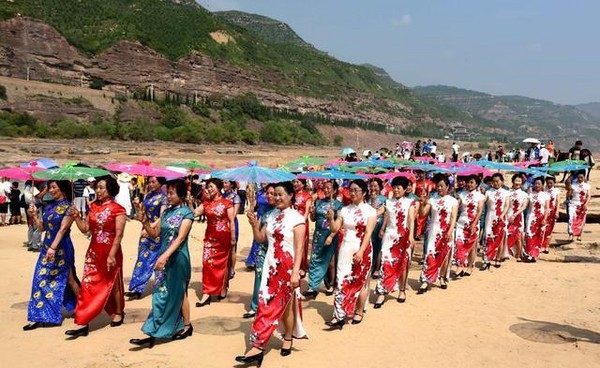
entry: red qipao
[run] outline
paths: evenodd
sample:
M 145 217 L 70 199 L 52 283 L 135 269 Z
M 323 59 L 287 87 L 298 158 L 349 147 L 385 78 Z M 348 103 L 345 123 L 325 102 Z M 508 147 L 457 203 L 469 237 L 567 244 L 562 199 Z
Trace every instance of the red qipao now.
M 116 234 L 116 218 L 121 215 L 125 215 L 125 210 L 121 205 L 111 200 L 103 202 L 95 201 L 90 204 L 89 215 L 89 229 L 91 233 L 91 241 L 86 254 L 82 280 L 75 313 L 75 323 L 79 325 L 86 325 L 104 310 L 110 315 L 122 313 L 125 302 L 123 292 L 124 288 L 122 271 L 123 257 L 120 247 L 116 255 L 116 266 L 108 270 L 107 265 L 107 259 L 113 244 Z M 121 308 L 119 311 L 111 293 L 114 286 L 119 290 Z
M 216 295 L 221 293 L 226 281 L 226 277 L 228 274 L 228 264 L 231 248 L 231 229 L 229 219 L 226 211 L 233 206 L 232 202 L 224 198 L 216 200 L 204 202 L 204 213 L 207 219 L 207 226 L 204 239 L 202 279 L 203 283 L 203 294 Z
M 305 216 L 307 210 L 307 201 L 312 200 L 312 196 L 308 191 L 303 190 L 295 193 L 295 199 L 294 208 L 303 216 Z M 301 266 L 301 270 L 307 271 L 309 266 L 308 260 L 309 238 L 309 222 L 307 218 L 305 222 L 306 227 L 303 252 L 303 256 Z

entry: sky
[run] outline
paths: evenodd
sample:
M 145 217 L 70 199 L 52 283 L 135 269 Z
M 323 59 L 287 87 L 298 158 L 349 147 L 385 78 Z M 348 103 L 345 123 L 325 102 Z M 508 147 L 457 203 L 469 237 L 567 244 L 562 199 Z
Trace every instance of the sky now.
M 562 104 L 576 104 L 600 101 L 600 1 L 595 0 L 373 0 L 197 0 L 210 11 L 230 10 L 234 9 L 266 16 L 286 22 L 307 42 L 341 60 L 355 64 L 370 63 L 384 68 L 395 80 L 408 86 L 427 85 L 447 85 L 470 89 L 497 95 L 518 95 L 548 100 Z

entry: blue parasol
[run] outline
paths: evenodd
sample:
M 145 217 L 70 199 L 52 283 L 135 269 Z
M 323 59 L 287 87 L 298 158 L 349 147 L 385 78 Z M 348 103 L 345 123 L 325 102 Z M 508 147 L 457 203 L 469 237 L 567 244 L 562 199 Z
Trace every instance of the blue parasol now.
M 366 161 L 355 162 L 349 163 L 348 166 L 353 167 L 375 168 L 381 168 L 392 169 L 399 165 L 397 165 L 393 163 L 386 160 L 364 160 Z
M 507 171 L 526 172 L 527 169 L 518 167 L 507 163 L 491 161 L 483 160 L 479 160 L 481 161 L 476 161 L 471 163 L 471 164 L 484 167 L 490 170 L 502 170 Z
M 237 181 L 253 183 L 276 183 L 294 180 L 296 176 L 288 172 L 278 169 L 267 168 L 258 166 L 256 161 L 251 161 L 246 165 L 239 167 L 211 172 L 211 176 L 216 178 L 233 181 Z
M 341 149 L 341 154 L 343 155 L 347 155 L 352 153 L 356 153 L 356 151 L 352 148 L 348 147 Z
M 540 167 L 536 170 L 551 172 L 570 172 L 575 171 L 586 170 L 590 168 L 590 166 L 585 164 L 566 164 L 562 165 L 556 165 L 548 167 Z

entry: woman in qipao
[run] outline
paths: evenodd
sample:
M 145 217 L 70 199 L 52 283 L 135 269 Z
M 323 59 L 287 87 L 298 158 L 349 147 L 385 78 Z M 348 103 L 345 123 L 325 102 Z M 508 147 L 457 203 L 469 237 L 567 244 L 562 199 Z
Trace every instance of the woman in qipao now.
M 544 237 L 545 230 L 548 223 L 549 205 L 549 194 L 544 189 L 544 180 L 541 176 L 534 179 L 532 192 L 529 195 L 529 204 L 526 217 L 525 236 L 525 262 L 535 262 L 539 255 L 540 250 Z
M 222 197 L 221 193 L 223 186 L 221 179 L 212 178 L 207 181 L 207 191 L 209 200 L 204 202 L 195 209 L 195 216 L 205 215 L 207 219 L 207 224 L 204 241 L 202 268 L 202 272 L 203 294 L 199 302 L 196 303 L 196 307 L 202 307 L 210 304 L 211 300 L 211 295 L 217 295 L 220 300 L 225 299 L 227 295 L 229 276 L 228 270 L 231 251 L 235 244 L 235 227 L 234 223 L 235 215 L 232 202 Z
M 104 309 L 111 318 L 110 327 L 116 327 L 122 325 L 124 318 L 124 291 L 122 270 L 123 258 L 121 246 L 126 220 L 126 210 L 114 200 L 119 191 L 119 185 L 116 179 L 112 177 L 103 177 L 97 182 L 96 193 L 97 199 L 91 204 L 88 215 L 84 221 L 76 208 L 71 207 L 71 215 L 75 220 L 76 225 L 82 233 L 91 233 L 91 241 L 86 254 L 82 280 L 75 313 L 75 324 L 84 326 L 78 329 L 69 330 L 64 333 L 71 336 L 86 336 L 89 332 L 89 322 L 99 315 Z
M 544 237 L 541 248 L 543 253 L 549 253 L 549 245 L 552 238 L 553 231 L 557 220 L 559 216 L 559 207 L 561 190 L 555 186 L 556 180 L 554 176 L 546 177 L 546 191 L 549 196 L 549 212 L 547 218 L 548 223 L 544 232 Z
M 386 201 L 385 208 L 384 232 L 381 253 L 380 275 L 376 289 L 378 296 L 373 308 L 379 309 L 384 304 L 386 295 L 399 288 L 398 302 L 403 303 L 406 299 L 405 291 L 411 256 L 411 249 L 415 246 L 414 233 L 414 227 L 418 202 L 407 196 L 406 190 L 409 185 L 409 180 L 404 177 L 397 177 L 392 180 L 393 198 Z
M 311 193 L 305 189 L 306 187 L 306 181 L 302 179 L 296 179 L 292 181 L 294 188 L 294 202 L 293 206 L 299 213 L 305 217 L 305 226 L 306 230 L 305 237 L 300 275 L 301 277 L 305 277 L 309 267 L 308 259 L 309 241 L 309 235 L 308 231 L 309 227 L 309 210 L 313 204 L 313 199 Z
M 241 203 L 241 197 L 236 193 L 237 186 L 236 182 L 231 181 L 227 180 L 223 180 L 223 197 L 231 202 L 233 206 L 234 220 L 234 224 L 235 242 L 231 249 L 228 268 L 228 277 L 232 279 L 235 275 L 235 269 L 237 246 L 239 235 L 239 223 L 237 217 Z
M 590 185 L 586 182 L 585 175 L 585 171 L 581 171 L 576 173 L 576 180 L 571 184 L 569 189 L 570 199 L 568 206 L 568 211 L 569 219 L 568 228 L 569 240 L 573 240 L 574 235 L 578 241 L 581 241 L 581 237 L 586 220 L 587 211 L 591 196 L 590 195 Z
M 316 200 L 314 206 L 310 208 L 310 219 L 315 222 L 315 227 L 313 235 L 313 247 L 309 264 L 308 289 L 302 294 L 308 298 L 313 298 L 317 296 L 319 286 L 324 279 L 328 271 L 331 260 L 338 247 L 338 238 L 337 233 L 333 233 L 330 228 L 326 215 L 329 209 L 333 209 L 335 215 L 343 207 L 342 203 L 333 197 L 337 191 L 338 187 L 336 180 L 328 180 L 323 183 L 323 190 L 324 198 Z
M 283 342 L 280 354 L 284 356 L 290 355 L 294 338 L 308 338 L 302 324 L 302 318 L 299 289 L 300 279 L 300 265 L 302 261 L 302 249 L 304 245 L 305 219 L 298 211 L 292 208 L 294 193 L 292 182 L 277 183 L 274 196 L 276 208 L 266 215 L 266 226 L 261 226 L 254 212 L 247 214 L 253 231 L 254 239 L 260 243 L 268 240 L 268 249 L 264 261 L 257 313 L 251 329 L 250 336 L 251 349 L 244 356 L 237 356 L 235 360 L 244 364 L 255 363 L 260 366 L 263 359 L 263 352 L 273 332 L 278 327 L 283 336 Z
M 372 266 L 373 278 L 378 278 L 380 273 L 379 270 L 379 263 L 382 244 L 383 232 L 386 230 L 383 228 L 384 216 L 387 197 L 386 197 L 380 193 L 383 188 L 383 181 L 378 178 L 373 178 L 368 181 L 369 187 L 369 197 L 367 201 L 377 212 L 377 220 L 371 239 L 373 250 L 373 259 Z
M 466 178 L 466 190 L 458 192 L 459 208 L 459 214 L 456 227 L 455 244 L 456 248 L 454 258 L 456 262 L 457 268 L 455 273 L 458 277 L 471 276 L 473 265 L 473 260 L 470 256 L 474 249 L 475 245 L 479 238 L 480 226 L 480 218 L 483 211 L 485 201 L 485 197 L 478 188 L 480 183 L 480 178 L 476 175 L 471 175 Z
M 491 261 L 494 261 L 494 267 L 500 267 L 500 259 L 505 241 L 507 229 L 507 214 L 509 210 L 510 200 L 510 192 L 503 188 L 504 182 L 503 174 L 498 173 L 492 174 L 492 187 L 486 193 L 486 215 L 485 220 L 483 264 L 480 270 L 485 270 L 489 269 L 491 265 Z
M 420 202 L 419 213 L 420 216 L 430 216 L 429 218 L 426 239 L 427 243 L 425 247 L 427 251 L 424 255 L 423 267 L 420 279 L 422 283 L 418 290 L 418 294 L 422 294 L 428 291 L 429 285 L 435 283 L 439 277 L 441 289 L 447 289 L 448 278 L 447 278 L 449 262 L 454 244 L 454 231 L 457 219 L 458 205 L 458 201 L 449 194 L 450 185 L 448 177 L 442 174 L 436 174 L 433 179 L 437 192 L 428 197 L 424 195 L 418 198 Z
M 132 299 L 139 299 L 154 271 L 154 267 L 159 255 L 160 245 L 158 237 L 149 236 L 146 230 L 142 229 L 138 247 L 138 255 L 129 286 L 129 291 L 124 295 Z M 141 210 L 143 210 L 146 219 L 153 224 L 158 222 L 161 215 L 167 206 L 167 197 L 161 188 L 167 181 L 162 177 L 150 177 L 148 181 L 149 190 L 143 200 Z M 134 205 L 138 205 L 139 200 L 136 195 Z
M 522 190 L 523 179 L 522 174 L 515 174 L 512 178 L 512 188 L 509 193 L 509 209 L 507 215 L 507 225 L 506 248 L 502 255 L 507 256 L 511 253 L 519 260 L 521 260 L 523 255 L 523 243 L 525 227 L 524 211 L 528 208 L 528 194 Z
M 43 208 L 41 220 L 38 216 L 38 211 L 35 205 L 30 205 L 29 212 L 33 225 L 41 231 L 45 231 L 43 242 L 35 269 L 32 285 L 32 292 L 28 307 L 28 319 L 31 323 L 22 328 L 26 331 L 42 327 L 60 325 L 63 319 L 62 314 L 63 305 L 69 313 L 74 310 L 79 289 L 79 281 L 76 276 L 74 264 L 74 250 L 70 235 L 70 230 L 73 220 L 69 215 L 69 209 L 71 205 L 69 198 L 72 192 L 70 183 L 66 181 L 49 181 L 48 186 L 49 192 L 52 197 L 53 201 Z
M 342 329 L 346 322 L 346 318 L 352 318 L 352 324 L 357 324 L 362 322 L 365 305 L 367 300 L 369 287 L 368 278 L 370 272 L 372 260 L 372 253 L 371 236 L 377 220 L 377 211 L 364 201 L 368 196 L 368 185 L 362 180 L 353 180 L 349 187 L 349 192 L 352 203 L 342 208 L 337 215 L 337 219 L 334 219 L 334 210 L 328 209 L 327 216 L 332 232 L 337 232 L 343 228 L 344 235 L 341 246 L 339 247 L 337 261 L 337 276 L 334 294 L 334 306 L 333 319 L 325 323 L 330 327 Z
M 167 195 L 169 206 L 162 214 L 158 221 L 149 221 L 143 210 L 138 211 L 138 218 L 149 236 L 158 237 L 160 242 L 159 256 L 155 263 L 155 279 L 152 298 L 152 309 L 150 314 L 142 327 L 142 331 L 150 337 L 139 339 L 131 339 L 130 343 L 137 345 L 143 345 L 148 344 L 149 349 L 153 347 L 156 338 L 166 338 L 176 340 L 184 339 L 192 334 L 193 330 L 190 319 L 190 309 L 187 291 L 191 275 L 191 269 L 188 240 L 194 217 L 193 211 L 184 203 L 187 193 L 187 188 L 184 180 L 178 180 L 167 183 Z

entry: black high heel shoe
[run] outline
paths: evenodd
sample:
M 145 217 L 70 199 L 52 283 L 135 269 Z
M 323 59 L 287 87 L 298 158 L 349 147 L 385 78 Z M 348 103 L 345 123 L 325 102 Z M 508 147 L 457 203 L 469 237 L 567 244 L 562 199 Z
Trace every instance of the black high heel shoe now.
M 246 319 L 250 318 L 254 318 L 256 316 L 256 312 L 254 311 L 249 311 L 251 312 L 244 313 L 242 317 L 242 318 Z
M 211 298 L 209 295 L 208 299 L 203 302 L 196 302 L 195 306 L 198 307 L 203 307 L 211 304 Z
M 317 297 L 318 293 L 318 291 L 314 290 L 307 290 L 301 294 L 307 299 L 313 299 Z
M 440 283 L 440 288 L 444 290 L 448 288 L 448 279 L 446 278 L 441 278 Z
M 84 327 L 77 329 L 69 330 L 65 331 L 65 334 L 74 337 L 87 336 L 89 333 L 89 327 L 90 326 L 86 325 Z
M 480 271 L 482 271 L 489 270 L 491 266 L 491 263 L 489 262 L 485 262 L 481 268 L 480 267 Z
M 181 330 L 176 333 L 172 338 L 172 340 L 182 340 L 192 335 L 193 331 L 193 327 L 190 323 L 189 325 L 184 325 L 184 329 Z M 186 326 L 187 328 L 187 329 L 185 328 Z
M 333 329 L 334 328 L 339 328 L 341 331 L 346 323 L 344 319 L 340 319 L 342 320 L 336 320 L 335 322 L 331 321 L 325 322 L 325 324 Z
M 111 321 L 110 326 L 111 327 L 117 327 L 122 325 L 124 321 L 124 313 L 120 313 L 121 319 L 118 321 Z
M 428 283 L 427 285 L 426 283 L 425 286 L 421 285 L 417 291 L 417 294 L 423 294 L 427 292 L 429 287 Z
M 400 290 L 400 292 L 405 294 L 404 298 L 402 298 L 399 296 L 398 295 L 397 302 L 400 303 L 405 303 L 406 299 L 406 295 L 405 290 Z
M 385 303 L 386 299 L 385 300 L 385 295 L 384 298 L 381 302 L 375 302 L 374 305 L 374 309 L 378 309 L 382 307 Z
M 293 344 L 293 338 L 289 339 L 283 338 L 284 341 L 291 341 L 292 343 L 289 348 L 286 349 L 282 347 L 280 351 L 280 355 L 282 356 L 286 356 L 290 355 L 292 350 Z
M 132 291 L 127 291 L 129 292 L 125 292 L 124 295 L 125 296 L 129 298 L 129 300 L 137 300 L 141 298 L 142 294 L 143 293 Z
M 218 300 L 225 300 L 223 299 L 227 298 L 228 293 L 228 289 L 226 289 L 226 291 L 225 295 L 218 295 Z
M 153 337 L 146 337 L 148 338 L 138 339 L 130 339 L 129 342 L 134 345 L 141 346 L 148 344 L 148 347 L 149 349 L 153 348 L 153 347 L 155 343 L 155 338 Z
M 245 364 L 249 364 L 256 363 L 257 368 L 260 368 L 261 365 L 264 357 L 264 353 L 261 349 L 260 353 L 250 356 L 243 355 L 241 356 L 236 356 L 235 359 L 237 362 Z
M 38 328 L 42 328 L 56 326 L 54 325 L 49 323 L 41 322 L 33 322 L 33 323 L 23 326 L 23 331 L 30 331 Z
M 354 316 L 359 316 L 360 318 L 361 319 L 357 320 L 353 318 L 351 323 L 354 325 L 360 324 L 363 320 L 364 316 L 363 314 L 357 314 Z

